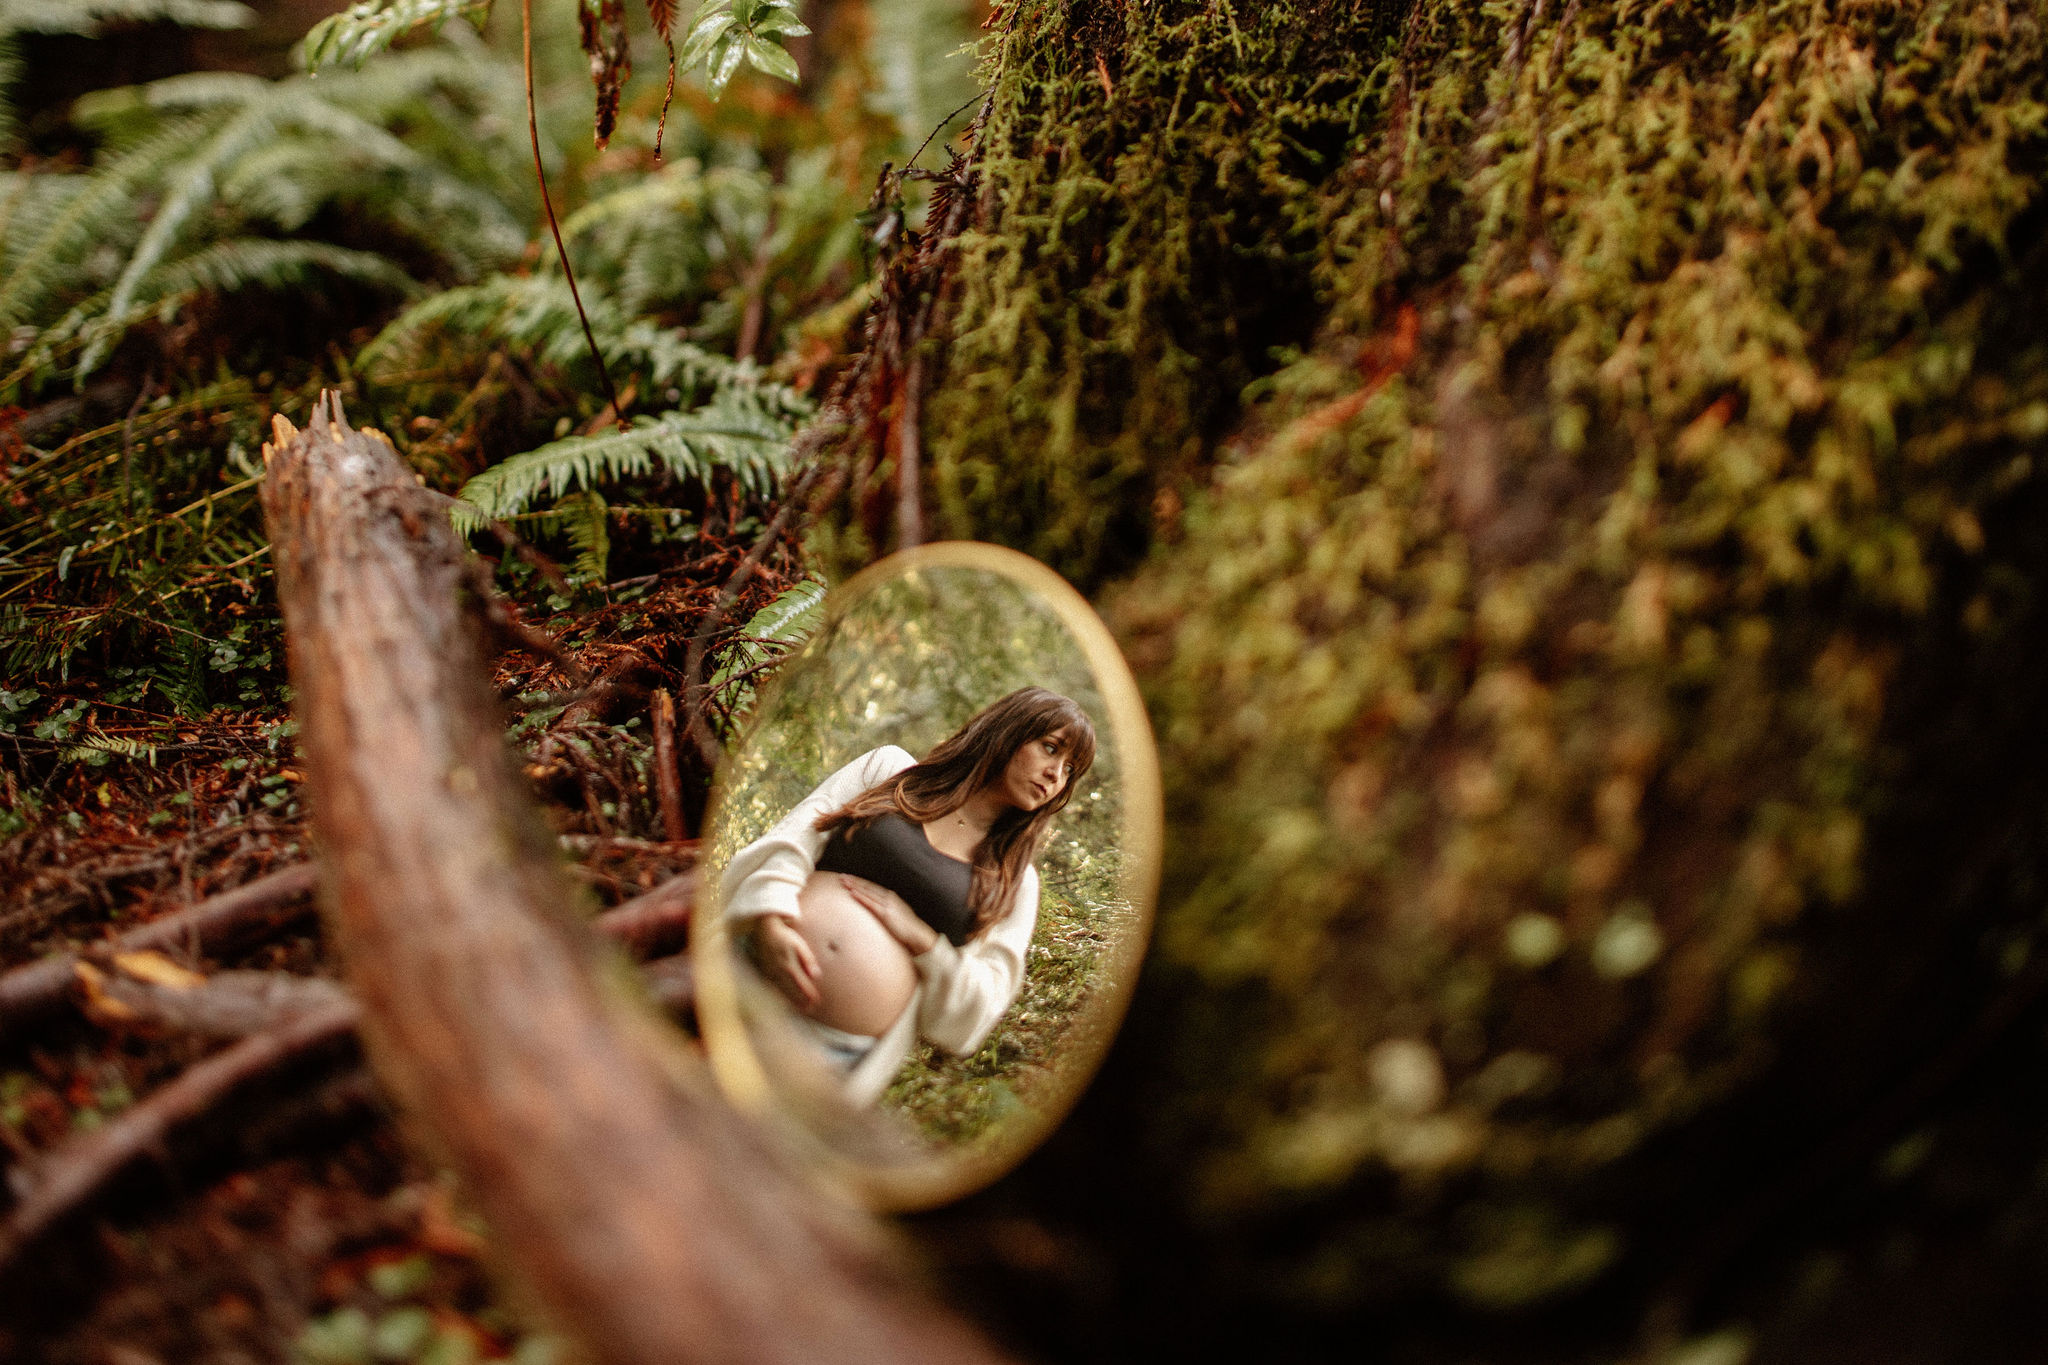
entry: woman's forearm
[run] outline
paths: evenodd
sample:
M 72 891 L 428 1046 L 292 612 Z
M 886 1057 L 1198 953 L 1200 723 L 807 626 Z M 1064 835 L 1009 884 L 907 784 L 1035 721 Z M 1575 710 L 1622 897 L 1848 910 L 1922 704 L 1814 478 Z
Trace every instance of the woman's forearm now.
M 919 1007 L 919 1031 L 925 1038 L 963 1056 L 978 1047 L 1011 1005 L 1022 987 L 1026 958 L 1038 913 L 1038 890 L 1035 875 L 1020 890 L 1012 911 L 983 935 L 961 948 L 938 936 L 927 951 L 913 957 L 924 986 Z

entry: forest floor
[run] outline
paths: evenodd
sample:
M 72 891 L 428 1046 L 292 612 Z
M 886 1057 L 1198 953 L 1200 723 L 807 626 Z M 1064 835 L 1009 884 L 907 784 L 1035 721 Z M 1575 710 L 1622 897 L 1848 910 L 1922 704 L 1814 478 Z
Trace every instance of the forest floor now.
M 886 1096 L 886 1105 L 901 1109 L 929 1142 L 971 1152 L 979 1143 L 999 1136 L 1006 1120 L 1056 1114 L 1070 1098 L 1065 1084 L 1078 1068 L 1052 1065 L 1056 1059 L 1069 1059 L 1080 1040 L 1071 1036 L 1076 1021 L 1089 1017 L 1092 997 L 1112 984 L 1096 971 L 1106 952 L 1128 934 L 1142 931 L 1133 906 L 1108 894 L 1074 896 L 1049 888 L 1043 896 L 1020 997 L 978 1050 L 959 1058 L 927 1043 L 920 1046 Z
M 174 1130 L 47 1233 L 18 1246 L 0 1274 L 0 1359 L 84 1365 L 201 1361 L 546 1360 L 547 1339 L 525 1335 L 492 1291 L 482 1234 L 456 1210 L 447 1184 L 404 1144 L 348 1039 L 238 1088 Z M 114 936 L 308 858 L 310 849 L 289 715 L 281 710 L 219 710 L 152 737 L 154 756 L 52 764 L 57 738 L 11 737 L 10 807 L 39 772 L 36 821 L 0 844 L 0 974 L 58 952 L 86 954 L 110 972 L 104 945 Z M 658 569 L 581 610 L 535 610 L 530 617 L 601 681 L 573 692 L 557 663 L 517 650 L 500 658 L 496 680 L 533 788 L 596 908 L 613 906 L 675 878 L 695 862 L 696 840 L 668 841 L 652 781 L 646 698 L 617 661 L 663 657 L 693 630 L 745 547 L 737 537 L 702 536 Z M 186 1032 L 126 1017 L 89 991 L 82 976 L 62 1008 L 45 1018 L 0 1018 L 0 1166 L 19 1201 L 93 1139 L 220 1046 Z M 339 973 L 310 913 L 225 958 L 172 948 L 141 968 L 325 977 Z M 67 700 L 87 725 L 115 729 L 119 710 L 82 676 Z M 738 620 L 784 585 L 772 564 L 739 599 Z M 682 764 L 692 833 L 706 794 L 702 763 Z

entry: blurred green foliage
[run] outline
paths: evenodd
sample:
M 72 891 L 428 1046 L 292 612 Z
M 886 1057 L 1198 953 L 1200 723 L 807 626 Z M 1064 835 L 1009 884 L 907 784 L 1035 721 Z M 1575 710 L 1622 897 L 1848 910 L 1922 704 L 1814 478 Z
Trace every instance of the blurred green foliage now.
M 864 265 L 856 213 L 896 133 L 876 118 L 778 98 L 743 82 L 717 107 L 689 88 L 669 118 L 665 163 L 650 156 L 660 85 L 644 86 L 620 109 L 632 148 L 596 158 L 569 0 L 542 0 L 537 58 L 541 147 L 605 360 L 622 394 L 630 430 L 611 430 L 561 273 L 543 249 L 517 54 L 517 10 L 410 1 L 357 6 L 316 30 L 310 75 L 195 74 L 87 95 L 66 113 L 80 152 L 52 158 L 0 142 L 0 488 L 0 660 L 10 678 L 59 685 L 100 676 L 114 657 L 143 674 L 124 704 L 189 715 L 225 702 L 276 701 L 282 677 L 256 491 L 270 413 L 301 417 L 321 386 L 340 387 L 355 418 L 382 427 L 425 478 L 572 560 L 572 580 L 589 591 L 659 547 L 687 543 L 712 499 L 769 497 L 784 471 L 788 436 L 812 407 L 808 391 L 858 304 Z M 109 2 L 73 16 L 217 23 L 248 18 L 232 4 Z M 263 643 L 264 670 L 215 668 L 225 621 Z M 0 29 L 48 26 L 47 5 L 0 13 Z M 20 76 L 0 33 L 0 97 Z M 859 73 L 859 49 L 826 56 L 825 69 Z

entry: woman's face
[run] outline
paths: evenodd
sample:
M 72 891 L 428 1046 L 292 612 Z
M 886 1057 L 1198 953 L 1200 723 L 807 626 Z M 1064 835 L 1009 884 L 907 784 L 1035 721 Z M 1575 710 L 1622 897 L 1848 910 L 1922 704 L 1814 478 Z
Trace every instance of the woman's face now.
M 1065 786 L 1070 773 L 1070 740 L 1064 729 L 1027 742 L 1016 750 L 995 784 L 1000 794 L 1009 804 L 1026 811 L 1037 810 L 1055 797 Z

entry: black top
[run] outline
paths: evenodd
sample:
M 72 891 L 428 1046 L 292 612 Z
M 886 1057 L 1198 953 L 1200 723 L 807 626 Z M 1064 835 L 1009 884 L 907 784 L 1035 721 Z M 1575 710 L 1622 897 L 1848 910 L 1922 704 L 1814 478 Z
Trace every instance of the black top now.
M 856 829 L 843 825 L 834 829 L 816 865 L 817 870 L 856 875 L 897 893 L 927 925 L 958 946 L 964 944 L 974 927 L 968 902 L 972 879 L 972 865 L 934 849 L 922 828 L 893 810 Z

